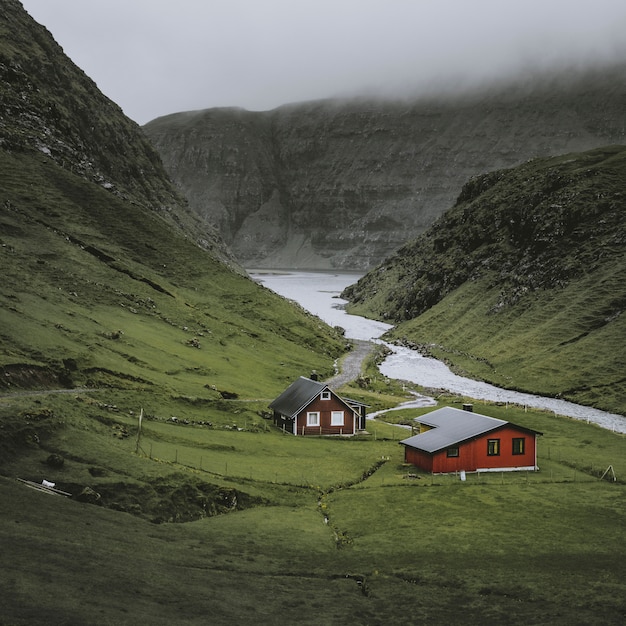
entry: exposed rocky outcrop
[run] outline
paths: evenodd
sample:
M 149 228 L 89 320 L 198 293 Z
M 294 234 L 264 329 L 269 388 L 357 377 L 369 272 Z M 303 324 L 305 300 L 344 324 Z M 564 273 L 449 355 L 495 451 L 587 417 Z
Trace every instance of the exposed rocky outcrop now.
M 492 312 L 512 306 L 538 290 L 558 290 L 584 274 L 591 275 L 623 256 L 626 245 L 626 197 L 623 192 L 626 175 L 626 146 L 614 146 L 547 159 L 536 159 L 516 168 L 497 171 L 473 178 L 463 187 L 454 207 L 447 211 L 422 235 L 408 243 L 341 294 L 372 316 L 395 322 L 410 320 L 424 313 L 464 283 L 490 276 L 490 283 L 502 293 Z M 608 317 L 620 313 L 626 305 L 626 294 L 611 293 L 606 308 Z
M 444 211 L 452 205 L 465 181 L 474 175 L 518 164 L 534 157 L 584 150 L 625 140 L 626 64 L 585 71 L 538 77 L 495 86 L 461 96 L 415 101 L 319 101 L 286 106 L 267 112 L 251 112 L 239 109 L 217 109 L 173 114 L 150 122 L 143 128 L 162 156 L 166 168 L 200 217 L 215 225 L 244 266 L 367 269 L 428 227 Z
M 149 209 L 223 260 L 233 260 L 216 231 L 198 218 L 172 184 L 157 153 L 137 124 L 125 116 L 120 108 L 100 92 L 96 84 L 68 58 L 46 29 L 32 20 L 17 0 L 4 0 L 0 9 L 0 149 L 9 152 L 40 152 L 65 169 L 104 188 L 117 197 Z

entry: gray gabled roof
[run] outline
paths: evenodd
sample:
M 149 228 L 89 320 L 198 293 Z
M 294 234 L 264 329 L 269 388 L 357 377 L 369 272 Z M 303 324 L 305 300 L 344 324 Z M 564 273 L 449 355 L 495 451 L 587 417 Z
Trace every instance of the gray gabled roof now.
M 503 420 L 486 416 L 476 413 L 451 407 L 444 407 L 419 417 L 418 422 L 432 427 L 432 429 L 399 442 L 401 444 L 431 453 L 453 446 L 500 428 L 511 423 Z M 530 432 L 534 431 L 511 424 L 517 428 Z
M 368 408 L 371 406 L 358 400 L 352 399 L 351 398 L 343 397 L 342 400 L 352 406 L 362 407 L 366 407 Z
M 281 415 L 288 417 L 294 417 L 318 395 L 328 388 L 326 384 L 301 376 L 300 378 L 295 381 L 277 398 L 268 406 Z

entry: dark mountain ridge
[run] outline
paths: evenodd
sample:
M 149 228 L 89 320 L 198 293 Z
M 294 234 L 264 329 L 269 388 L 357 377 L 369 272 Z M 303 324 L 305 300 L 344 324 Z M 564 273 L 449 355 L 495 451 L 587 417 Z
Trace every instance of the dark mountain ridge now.
M 626 122 L 626 63 L 583 70 L 577 69 L 496 84 L 459 95 L 408 101 L 357 100 L 308 102 L 281 107 L 269 112 L 251 112 L 239 109 L 214 109 L 174 114 L 153 120 L 143 128 L 161 154 L 166 168 L 199 216 L 216 226 L 243 265 L 252 266 L 368 269 L 428 227 L 444 211 L 452 205 L 463 184 L 473 175 L 522 163 L 528 159 L 624 142 Z
M 118 106 L 101 93 L 94 82 L 69 60 L 47 30 L 30 18 L 17 0 L 6 0 L 0 9 L 1 54 L 0 59 L 0 148 L 9 152 L 37 151 L 47 156 L 61 167 L 94 183 L 126 201 L 143 206 L 156 213 L 177 229 L 225 260 L 234 261 L 216 231 L 200 221 L 171 183 L 159 156 L 136 123 L 126 117 Z
M 203 226 L 169 179 L 156 152 L 139 127 L 122 113 L 64 54 L 46 29 L 32 20 L 17 0 L 6 0 L 0 9 L 0 258 L 3 273 L 0 283 L 0 388 L 98 386 L 179 391 L 200 371 L 213 373 L 213 388 L 207 388 L 201 378 L 192 383 L 208 402 L 221 398 L 217 388 L 238 387 L 237 394 L 272 383 L 283 352 L 295 355 L 310 368 L 333 371 L 331 354 L 346 348 L 344 340 L 318 320 L 291 306 L 247 278 L 212 228 Z M 253 335 L 263 372 L 238 383 L 239 372 L 258 367 L 247 352 Z M 211 335 L 211 351 L 188 351 L 201 343 L 191 333 Z M 180 338 L 171 342 L 173 328 Z M 199 358 L 196 369 L 188 364 Z M 254 302 L 254 322 L 249 320 Z M 327 339 L 317 343 L 319 333 Z
M 364 276 L 341 295 L 351 301 L 351 311 L 399 324 L 391 334 L 461 366 L 499 385 L 550 394 L 562 393 L 571 399 L 626 413 L 626 344 L 626 280 L 626 146 L 610 146 L 587 152 L 533 160 L 512 169 L 495 171 L 469 180 L 462 190 L 454 207 L 443 214 L 428 230 Z

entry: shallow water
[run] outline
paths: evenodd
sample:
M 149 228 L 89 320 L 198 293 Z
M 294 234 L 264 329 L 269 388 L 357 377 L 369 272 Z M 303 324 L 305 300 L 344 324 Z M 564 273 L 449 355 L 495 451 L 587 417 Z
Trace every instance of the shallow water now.
M 402 347 L 392 346 L 394 352 L 380 366 L 381 373 L 391 378 L 410 381 L 425 387 L 440 388 L 474 399 L 516 404 L 529 407 L 548 410 L 560 415 L 564 415 L 595 423 L 605 428 L 626 434 L 626 417 L 579 405 L 563 400 L 503 389 L 483 382 L 458 376 L 452 372 L 441 362 L 435 359 L 424 357 L 415 351 Z
M 368 340 L 375 340 L 392 327 L 391 325 L 357 316 L 347 314 L 344 308 L 347 301 L 338 297 L 344 288 L 356 282 L 363 274 L 359 273 L 309 272 L 300 272 L 269 270 L 248 270 L 251 277 L 282 296 L 297 302 L 304 308 L 324 320 L 327 324 L 344 328 L 346 337 L 351 339 Z
M 381 373 L 391 378 L 409 381 L 424 387 L 443 389 L 473 399 L 515 404 L 552 411 L 557 414 L 588 421 L 617 432 L 626 433 L 626 417 L 575 404 L 562 400 L 502 389 L 486 383 L 456 375 L 443 363 L 435 359 L 424 357 L 416 351 L 385 343 L 393 352 L 380 366 Z M 248 270 L 251 276 L 275 292 L 296 302 L 332 326 L 342 326 L 348 338 L 383 342 L 380 338 L 391 325 L 346 313 L 344 309 L 346 301 L 338 297 L 345 287 L 357 281 L 362 274 L 339 272 L 312 272 L 261 270 Z

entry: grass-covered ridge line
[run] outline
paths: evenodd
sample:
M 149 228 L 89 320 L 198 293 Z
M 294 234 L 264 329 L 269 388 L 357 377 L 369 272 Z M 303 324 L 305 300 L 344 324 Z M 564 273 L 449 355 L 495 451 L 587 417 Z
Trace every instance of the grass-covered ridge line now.
M 189 213 L 186 204 L 165 173 L 157 153 L 135 123 L 128 119 L 64 53 L 45 28 L 32 20 L 17 0 L 7 0 L 0 15 L 0 261 L 2 270 L 0 285 L 0 390 L 65 387 L 114 388 L 153 393 L 167 404 L 169 397 L 192 397 L 219 412 L 224 397 L 246 400 L 273 397 L 297 376 L 316 368 L 322 375 L 332 374 L 334 361 L 346 348 L 341 334 L 246 278 L 208 227 L 204 228 Z
M 33 27 L 17 0 L 5 0 L 0 15 L 0 233 L 0 622 L 18 626 L 34 624 L 336 624 L 495 623 L 608 624 L 624 622 L 625 572 L 624 437 L 590 425 L 542 413 L 475 403 L 476 410 L 545 432 L 539 446 L 540 473 L 457 477 L 428 476 L 403 465 L 400 441 L 408 431 L 383 421 L 369 422 L 369 434 L 351 438 L 294 438 L 272 427 L 266 405 L 297 376 L 315 369 L 325 378 L 346 346 L 341 334 L 220 262 L 209 241 L 203 248 L 161 217 L 177 204 L 171 185 L 150 164 L 150 154 L 115 106 L 103 109 L 94 85 L 69 64 L 43 28 Z M 403 400 L 401 386 L 376 372 L 374 355 L 358 381 L 342 390 L 379 410 Z M 71 499 L 35 491 L 16 479 L 54 482 Z M 618 481 L 599 478 L 610 465 Z
M 47 386 L 75 386 L 108 384 L 219 399 L 221 389 L 245 398 L 278 393 L 287 381 L 314 368 L 325 374 L 332 374 L 332 363 L 345 347 L 343 338 L 324 324 L 219 262 L 149 212 L 128 205 L 97 186 L 63 170 L 42 155 L 11 155 L 1 152 L 3 201 L 0 211 L 0 237 L 4 279 L 0 287 L 3 346 L 0 363 L 4 373 L 0 385 L 5 388 L 28 385 L 28 380 L 20 380 L 19 365 L 37 366 L 50 372 Z
M 427 232 L 349 288 L 344 295 L 351 300 L 351 311 L 399 323 L 389 335 L 436 355 L 469 374 L 506 387 L 561 397 L 615 412 L 626 414 L 625 316 L 626 294 L 625 220 L 626 148 L 609 147 L 580 154 L 536 160 L 514 169 L 487 174 L 467 183 L 456 204 Z

